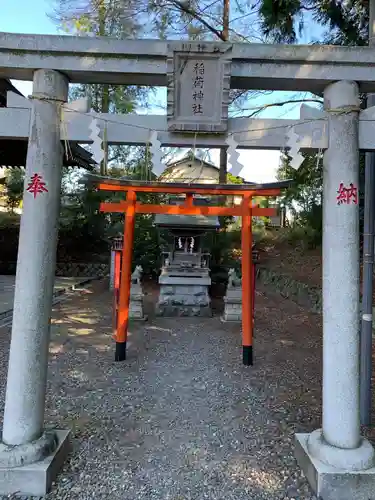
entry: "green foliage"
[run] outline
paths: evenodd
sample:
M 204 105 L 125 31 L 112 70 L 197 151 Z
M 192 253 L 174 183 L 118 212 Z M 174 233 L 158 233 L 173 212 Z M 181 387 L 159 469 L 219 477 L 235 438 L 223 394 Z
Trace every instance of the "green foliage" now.
M 227 175 L 227 183 L 230 184 L 244 184 L 244 179 L 241 178 L 237 176 L 235 176 L 228 172 Z
M 295 43 L 297 36 L 295 29 L 296 19 L 300 14 L 301 10 L 301 0 L 262 0 L 260 8 L 260 14 L 262 21 L 262 28 L 265 35 L 269 36 L 271 35 L 276 43 L 286 42 L 289 43 Z
M 25 174 L 25 170 L 22 168 L 9 168 L 7 171 L 5 184 L 6 190 L 7 201 L 7 205 L 12 212 L 19 207 L 22 200 Z
M 20 223 L 20 217 L 18 214 L 10 212 L 0 212 L 0 230 L 5 229 L 11 228 L 18 227 Z
M 265 236 L 266 238 L 267 230 L 265 224 L 260 224 L 255 222 L 254 221 L 252 225 L 253 233 L 253 242 L 256 244 L 264 240 Z
M 115 213 L 111 214 L 105 214 L 99 211 L 101 201 L 119 201 L 124 199 L 124 193 L 108 193 L 98 191 L 92 187 L 76 183 L 82 173 L 72 168 L 63 168 L 61 192 L 62 198 L 60 217 L 58 257 L 61 261 L 67 260 L 79 262 L 90 261 L 101 261 L 108 262 L 110 242 L 110 238 L 123 232 L 124 224 L 124 215 Z M 134 264 L 141 264 L 146 274 L 154 274 L 158 272 L 160 255 L 159 236 L 152 216 L 146 214 L 137 216 L 135 225 L 134 258 Z M 109 175 L 117 178 L 125 176 L 129 178 L 140 179 L 153 179 L 150 162 L 150 156 L 146 148 L 135 148 L 126 165 L 115 164 L 110 168 Z M 24 174 L 24 169 L 9 169 L 5 184 L 7 191 L 8 204 L 12 210 L 22 202 Z M 0 227 L 6 227 L 12 226 L 19 220 L 19 216 L 5 213 L 0 221 Z M 162 197 L 154 195 L 143 194 L 138 200 L 147 203 L 158 203 L 162 202 Z
M 286 151 L 284 153 L 277 174 L 278 180 L 284 180 L 288 179 L 292 180 L 292 186 L 285 190 L 281 199 L 282 203 L 287 207 L 297 216 L 296 209 L 296 205 L 302 211 L 311 211 L 314 206 L 321 206 L 322 202 L 323 159 L 322 154 L 308 153 L 303 153 L 304 160 L 298 170 L 293 169 L 290 164 L 291 158 Z
M 278 180 L 290 179 L 293 181 L 292 186 L 285 190 L 283 194 L 280 198 L 281 204 L 289 210 L 293 215 L 293 224 L 295 231 L 291 233 L 291 238 L 296 240 L 300 238 L 310 247 L 318 246 L 321 242 L 322 234 L 322 195 L 323 159 L 322 154 L 304 153 L 304 160 L 298 170 L 293 169 L 290 165 L 290 156 L 285 152 L 280 166 L 278 172 Z
M 307 14 L 315 21 L 327 29 L 323 42 L 341 45 L 366 45 L 368 41 L 368 0 L 333 1 L 321 0 L 261 0 L 260 7 L 261 24 L 263 33 L 277 42 L 295 43 L 305 26 L 305 18 Z
M 260 11 L 263 32 L 277 42 L 295 43 L 304 28 L 304 17 L 308 11 L 314 20 L 327 29 L 322 41 L 326 43 L 344 45 L 365 45 L 368 41 L 368 2 L 364 0 L 352 0 L 348 2 L 337 2 L 322 0 L 262 0 L 260 4 Z M 315 154 L 305 155 L 305 160 L 299 170 L 295 171 L 290 168 L 290 158 L 285 158 L 279 171 L 279 179 L 292 179 L 294 183 L 292 187 L 287 190 L 282 198 L 282 202 L 294 216 L 294 226 L 288 235 L 292 239 L 301 239 L 309 246 L 320 245 L 322 233 L 322 159 Z M 360 180 L 359 184 L 360 202 L 360 227 L 363 228 L 364 158 L 361 154 L 360 159 Z
M 321 244 L 323 226 L 322 221 L 323 181 L 323 155 L 312 153 L 307 154 L 303 152 L 304 160 L 298 170 L 294 170 L 290 165 L 291 158 L 285 152 L 282 161 L 278 171 L 278 180 L 290 179 L 293 181 L 292 186 L 285 190 L 280 198 L 281 203 L 293 217 L 293 224 L 291 229 L 288 233 L 288 238 L 292 241 L 300 241 L 311 248 Z M 364 154 L 360 154 L 359 198 L 360 218 L 360 227 L 362 232 L 363 224 L 364 182 L 364 171 L 365 167 Z
M 60 228 L 60 233 L 67 245 L 66 252 L 68 256 L 76 255 L 77 251 L 91 259 L 95 256 L 95 260 L 107 260 L 111 238 L 123 233 L 124 229 L 124 214 L 118 213 L 105 214 L 99 211 L 100 203 L 105 201 L 116 202 L 124 200 L 124 193 L 118 192 L 113 193 L 99 191 L 90 186 L 82 185 L 76 191 L 68 196 L 69 203 L 65 203 L 62 208 Z M 158 231 L 154 224 L 154 216 L 147 214 L 141 214 L 136 217 L 134 238 L 133 259 L 134 265 L 142 265 L 145 274 L 154 275 L 159 271 L 160 248 Z M 109 176 L 117 178 L 124 177 L 136 179 L 153 179 L 147 148 L 137 148 L 126 166 L 114 165 L 109 169 Z M 151 194 L 143 194 L 138 196 L 138 200 L 145 203 L 161 203 L 162 197 Z
M 143 214 L 137 216 L 135 226 L 135 234 L 133 254 L 133 265 L 141 265 L 145 274 L 155 277 L 158 276 L 161 263 L 160 260 L 161 251 L 158 230 L 154 223 L 154 216 L 152 215 Z
M 302 248 L 307 249 L 305 250 L 315 248 L 320 246 L 322 241 L 322 228 L 317 229 L 310 225 L 308 221 L 304 221 L 300 219 L 296 222 L 284 232 L 282 238 L 286 240 L 290 243 L 294 245 L 301 245 Z
M 231 251 L 236 232 L 228 231 L 221 229 L 220 231 L 207 233 L 203 239 L 204 243 L 204 247 L 209 249 L 211 255 L 210 258 L 210 264 L 212 273 L 217 273 L 222 267 L 226 268 L 231 260 Z

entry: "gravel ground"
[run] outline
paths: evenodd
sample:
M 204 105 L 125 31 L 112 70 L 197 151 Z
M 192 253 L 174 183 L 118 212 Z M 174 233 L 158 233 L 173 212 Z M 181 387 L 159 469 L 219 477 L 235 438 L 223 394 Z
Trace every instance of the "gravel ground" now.
M 70 298 L 54 307 L 46 423 L 48 427 L 72 428 L 74 450 L 47 499 L 55 500 L 66 499 L 85 500 L 91 498 L 134 500 L 209 500 L 315 499 L 293 458 L 293 434 L 297 431 L 310 431 L 320 426 L 320 317 L 307 313 L 293 302 L 257 292 L 256 302 L 255 367 L 244 367 L 241 363 L 241 340 L 238 326 L 222 324 L 217 316 L 211 319 L 155 319 L 131 325 L 127 362 L 113 363 L 114 347 L 111 337 L 111 297 L 102 283 L 94 283 L 84 291 L 71 293 Z M 9 330 L 2 329 L 0 371 L 2 404 L 8 351 Z M 149 308 L 155 297 L 152 289 L 147 296 Z

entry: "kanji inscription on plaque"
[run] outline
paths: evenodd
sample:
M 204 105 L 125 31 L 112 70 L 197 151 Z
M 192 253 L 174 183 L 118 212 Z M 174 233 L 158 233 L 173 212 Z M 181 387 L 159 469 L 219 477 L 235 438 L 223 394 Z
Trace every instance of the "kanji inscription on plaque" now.
M 230 45 L 221 43 L 174 42 L 168 45 L 169 53 L 167 62 L 168 84 L 168 92 L 167 96 L 168 110 L 167 114 L 168 130 L 177 131 L 216 133 L 220 132 L 225 133 L 227 129 L 230 79 Z
M 194 115 L 203 114 L 204 90 L 204 78 L 205 70 L 204 61 L 201 61 L 194 64 L 192 83 L 193 84 L 192 89 L 193 90 L 192 95 L 192 111 Z

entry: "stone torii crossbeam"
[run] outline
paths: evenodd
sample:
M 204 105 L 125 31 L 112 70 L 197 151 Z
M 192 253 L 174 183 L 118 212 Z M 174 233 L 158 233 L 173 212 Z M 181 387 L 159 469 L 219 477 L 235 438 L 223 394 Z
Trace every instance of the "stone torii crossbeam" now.
M 161 146 L 180 147 L 191 147 L 192 137 L 186 134 L 169 132 L 166 116 L 158 115 L 88 113 L 89 104 L 80 101 L 81 107 L 72 102 L 64 105 L 63 121 L 61 125 L 61 137 L 69 141 L 85 144 L 92 144 L 90 125 L 95 116 L 102 137 L 106 127 L 106 140 L 109 145 L 143 145 L 151 142 L 150 132 L 155 130 Z M 316 151 L 328 148 L 328 137 L 327 133 L 328 115 L 316 108 L 302 104 L 300 110 L 300 120 L 272 119 L 232 118 L 228 120 L 228 133 L 235 138 L 238 149 L 263 149 L 278 150 L 291 146 L 289 137 L 292 129 L 298 137 L 298 148 L 302 151 Z M 32 100 L 24 98 L 12 92 L 8 92 L 8 104 L 6 108 L 0 108 L 0 140 L 23 139 L 27 141 L 29 137 L 29 124 L 32 106 Z M 375 107 L 360 110 L 359 119 L 359 149 L 363 151 L 375 151 Z M 195 146 L 205 148 L 219 148 L 227 145 L 224 135 L 198 135 L 194 140 Z
M 367 499 L 372 496 L 375 484 L 374 450 L 369 442 L 361 436 L 359 416 L 359 207 L 358 202 L 359 150 L 374 150 L 372 111 L 359 110 L 359 92 L 375 92 L 375 50 L 366 47 L 290 46 L 199 42 L 209 52 L 227 52 L 225 79 L 230 88 L 307 91 L 323 93 L 326 116 L 313 121 L 313 126 L 303 122 L 284 123 L 277 132 L 259 121 L 229 121 L 227 132 L 221 136 L 197 135 L 197 145 L 217 147 L 226 144 L 226 134 L 233 132 L 239 147 L 278 148 L 286 145 L 286 128 L 295 125 L 291 144 L 297 155 L 300 148 L 324 149 L 323 204 L 323 409 L 322 428 L 310 434 L 296 435 L 296 452 L 297 458 L 310 483 L 323 500 Z M 88 142 L 90 117 L 69 111 L 64 104 L 67 100 L 69 83 L 98 83 L 166 86 L 170 79 L 169 59 L 174 42 L 119 40 L 58 36 L 26 35 L 2 33 L 0 37 L 0 77 L 33 80 L 33 97 L 31 107 L 0 110 L 0 138 L 21 137 L 28 141 L 24 205 L 21 223 L 12 332 L 0 461 L 0 493 L 43 494 L 49 487 L 51 468 L 66 447 L 66 433 L 44 433 L 44 414 L 49 338 L 49 327 L 54 273 L 61 175 L 61 140 L 67 139 Z M 108 142 L 136 144 L 149 142 L 149 131 L 159 131 L 157 140 L 166 145 L 191 145 L 194 139 L 170 128 L 166 117 L 112 117 L 108 118 Z M 109 120 L 123 122 L 122 131 L 116 123 L 111 125 Z M 138 120 L 142 123 L 139 132 L 135 131 Z M 248 131 L 258 126 L 257 133 Z

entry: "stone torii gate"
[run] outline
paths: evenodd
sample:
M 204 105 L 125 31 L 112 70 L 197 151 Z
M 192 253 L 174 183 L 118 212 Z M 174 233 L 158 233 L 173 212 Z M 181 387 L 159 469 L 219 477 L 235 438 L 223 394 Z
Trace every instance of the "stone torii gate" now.
M 311 485 L 323 500 L 369 499 L 375 484 L 374 451 L 370 443 L 360 435 L 359 406 L 359 295 L 358 150 L 375 150 L 373 110 L 359 111 L 359 92 L 375 92 L 375 51 L 366 47 L 292 46 L 200 42 L 199 46 L 150 40 L 133 41 L 74 37 L 24 35 L 2 33 L 0 37 L 0 77 L 33 80 L 33 97 L 26 107 L 16 103 L 11 108 L 0 109 L 0 138 L 22 137 L 29 141 L 24 196 L 24 208 L 21 223 L 13 322 L 0 460 L 0 493 L 44 494 L 67 448 L 67 432 L 44 432 L 44 414 L 49 336 L 49 323 L 52 300 L 61 174 L 61 139 L 85 143 L 95 141 L 88 127 L 94 118 L 73 105 L 66 105 L 69 82 L 174 86 L 171 51 L 195 54 L 217 69 L 207 53 L 223 55 L 222 76 L 212 82 L 223 81 L 220 93 L 212 98 L 211 109 L 216 109 L 217 100 L 227 96 L 229 85 L 233 88 L 323 92 L 326 115 L 309 120 L 294 121 L 249 120 L 241 118 L 226 122 L 227 104 L 222 99 L 219 115 L 202 122 L 192 131 L 194 123 L 186 109 L 178 117 L 174 112 L 174 99 L 168 101 L 168 117 L 96 116 L 98 125 L 104 117 L 108 143 L 116 144 L 191 145 L 210 147 L 227 146 L 229 134 L 238 146 L 277 149 L 289 144 L 296 157 L 299 148 L 324 149 L 323 264 L 323 410 L 322 429 L 296 436 L 296 452 L 297 458 Z M 175 97 L 171 88 L 169 96 Z

